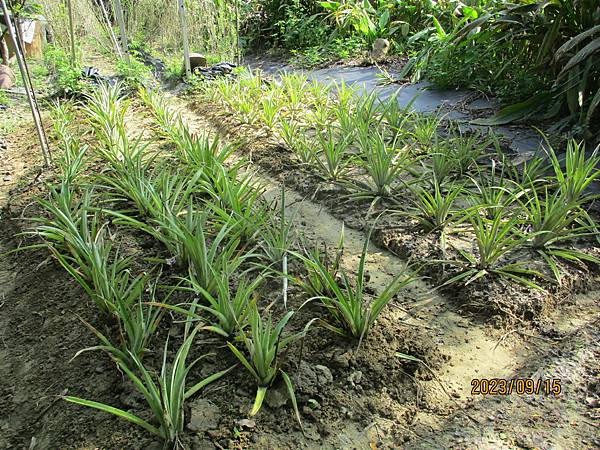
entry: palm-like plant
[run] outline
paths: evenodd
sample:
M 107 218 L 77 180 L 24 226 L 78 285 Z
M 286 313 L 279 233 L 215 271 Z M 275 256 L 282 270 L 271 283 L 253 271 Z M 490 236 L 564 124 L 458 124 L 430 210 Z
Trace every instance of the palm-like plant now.
M 260 117 L 262 121 L 267 127 L 270 130 L 274 129 L 279 119 L 281 112 L 282 105 L 280 99 L 276 98 L 276 92 L 271 92 L 270 94 L 262 97 L 260 101 L 261 107 Z
M 487 147 L 494 141 L 494 137 L 484 140 L 482 134 L 478 133 L 466 136 L 461 133 L 457 133 L 449 140 L 451 147 L 452 155 L 455 162 L 454 166 L 460 176 L 465 176 L 472 167 L 476 165 L 479 158 L 484 155 Z
M 359 133 L 360 157 L 359 164 L 367 173 L 368 178 L 365 182 L 358 180 L 353 181 L 353 188 L 355 192 L 350 196 L 359 199 L 371 199 L 375 202 L 380 199 L 392 197 L 401 181 L 401 175 L 409 170 L 415 161 L 406 148 L 397 148 L 397 134 L 391 144 L 387 143 L 385 137 L 379 132 L 369 132 L 361 129 Z
M 371 230 L 364 244 L 359 263 L 357 274 L 353 284 L 345 271 L 340 270 L 341 286 L 335 273 L 318 259 L 298 255 L 304 262 L 310 276 L 318 280 L 320 294 L 311 298 L 320 300 L 333 319 L 334 323 L 323 322 L 327 328 L 339 334 L 360 340 L 358 345 L 368 333 L 385 307 L 400 290 L 412 282 L 413 278 L 408 272 L 408 268 L 393 279 L 382 292 L 377 295 L 370 301 L 366 296 L 366 261 Z M 310 295 L 314 292 L 314 287 L 307 283 L 301 282 L 301 284 Z M 310 290 L 305 288 L 310 286 Z
M 363 124 L 368 127 L 375 126 L 379 124 L 383 119 L 383 113 L 385 109 L 385 105 L 380 100 L 377 91 L 373 91 L 367 95 L 360 96 L 356 101 L 355 108 L 355 117 L 358 123 Z
M 54 136 L 57 140 L 59 146 L 63 152 L 61 156 L 57 161 L 62 173 L 62 180 L 70 185 L 81 172 L 85 164 L 88 146 L 81 144 L 79 135 L 71 130 L 71 126 L 75 121 L 75 114 L 72 103 L 68 103 L 56 101 L 52 104 L 51 115 L 52 115 Z
M 343 80 L 340 82 L 335 84 L 333 95 L 335 96 L 339 109 L 351 110 L 357 98 L 358 88 L 354 85 L 349 85 Z
M 235 231 L 235 224 L 224 223 L 216 234 L 208 234 L 209 216 L 205 213 L 195 213 L 188 212 L 186 226 L 180 227 L 181 243 L 189 268 L 189 277 L 193 285 L 201 287 L 211 294 L 216 295 L 220 276 L 233 273 L 241 264 L 245 257 L 241 252 L 239 235 Z
M 50 214 L 49 218 L 35 218 L 36 226 L 26 233 L 39 236 L 46 242 L 28 247 L 47 247 L 65 269 L 80 282 L 100 310 L 106 314 L 110 314 L 113 309 L 107 302 L 107 293 L 102 291 L 100 285 L 95 289 L 95 280 L 99 283 L 101 278 L 100 274 L 104 273 L 108 270 L 111 245 L 104 239 L 106 228 L 101 223 L 97 214 L 90 214 L 91 192 L 86 190 L 77 201 L 70 185 L 63 183 L 59 190 L 51 189 L 49 200 L 39 200 L 40 205 Z M 124 267 L 122 262 L 116 262 L 113 268 L 119 271 Z
M 351 139 L 347 136 L 339 136 L 331 125 L 326 128 L 326 129 L 317 133 L 316 145 L 319 150 L 319 154 L 314 158 L 313 163 L 322 177 L 327 180 L 335 182 L 344 178 L 348 171 L 349 161 L 347 153 Z
M 392 136 L 401 135 L 401 136 L 405 135 L 410 136 L 411 123 L 413 119 L 413 113 L 410 109 L 414 101 L 414 99 L 409 102 L 406 106 L 402 107 L 398 100 L 398 93 L 396 93 L 384 103 L 383 118 L 385 122 L 385 126 L 391 130 Z
M 478 208 L 474 207 L 469 214 L 468 217 L 475 240 L 477 251 L 473 253 L 455 248 L 465 260 L 461 261 L 452 260 L 443 262 L 460 267 L 459 273 L 443 284 L 447 285 L 460 282 L 466 285 L 484 277 L 495 275 L 512 280 L 524 285 L 537 289 L 542 288 L 532 280 L 534 276 L 543 277 L 539 272 L 526 267 L 524 262 L 512 262 L 508 260 L 509 255 L 524 246 L 531 235 L 519 233 L 518 228 L 520 222 L 518 218 L 511 215 L 506 208 L 501 208 L 501 212 L 491 219 L 486 219 L 479 214 Z
M 290 119 L 282 118 L 279 123 L 279 130 L 281 137 L 288 149 L 294 151 L 297 146 L 300 139 L 298 135 L 302 132 L 300 127 L 297 121 Z
M 305 75 L 296 73 L 285 72 L 280 75 L 281 84 L 283 93 L 287 101 L 287 107 L 292 115 L 293 116 L 297 111 L 301 109 L 302 104 L 306 96 L 306 92 L 308 87 L 308 80 Z
M 565 200 L 569 203 L 576 202 L 574 203 L 589 202 L 597 197 L 586 193 L 586 189 L 600 176 L 600 169 L 597 169 L 600 163 L 599 146 L 594 150 L 589 157 L 586 156 L 585 145 L 574 140 L 570 140 L 567 145 L 564 161 L 564 169 L 556 153 L 548 143 L 547 152 L 556 178 L 557 188 L 565 195 Z
M 457 162 L 453 154 L 453 149 L 449 141 L 444 141 L 442 142 L 436 142 L 431 152 L 430 165 L 425 169 L 431 172 L 437 182 L 444 184 L 453 174 L 457 168 Z
M 275 324 L 270 315 L 265 319 L 259 313 L 255 303 L 252 303 L 249 317 L 250 327 L 249 332 L 242 332 L 239 337 L 245 347 L 248 357 L 232 343 L 228 342 L 229 348 L 244 366 L 256 381 L 258 386 L 254 404 L 249 414 L 252 416 L 258 413 L 262 405 L 268 389 L 280 374 L 286 385 L 299 423 L 300 418 L 293 386 L 291 379 L 281 368 L 282 360 L 282 354 L 292 342 L 302 337 L 305 333 L 300 333 L 288 336 L 282 337 L 283 330 L 293 315 L 293 310 L 287 313 Z
M 239 174 L 238 167 L 228 168 L 220 167 L 212 175 L 212 190 L 210 194 L 212 198 L 208 204 L 209 208 L 225 221 L 235 226 L 240 236 L 244 238 L 248 243 L 256 240 L 261 230 L 261 220 L 267 207 L 264 202 L 263 195 L 265 187 L 250 174 Z
M 111 154 L 116 158 L 129 146 L 129 140 L 125 126 L 125 115 L 128 109 L 129 103 L 124 97 L 124 87 L 120 82 L 113 85 L 106 83 L 100 83 L 97 89 L 88 94 L 86 103 L 83 109 L 94 129 L 97 137 L 101 143 L 104 152 Z
M 120 341 L 119 347 L 140 357 L 144 353 L 161 317 L 160 312 L 143 304 L 142 300 L 149 276 L 139 276 L 131 279 L 129 268 L 131 258 L 122 258 L 118 255 L 112 255 L 112 244 L 106 238 L 106 227 L 101 224 L 98 214 L 90 215 L 90 194 L 86 192 L 79 204 L 69 197 L 68 188 L 64 187 L 61 194 L 54 190 L 51 200 L 40 202 L 54 217 L 48 219 L 38 219 L 39 224 L 34 232 L 44 238 L 47 246 L 62 266 L 82 287 L 103 314 L 116 321 L 119 327 Z M 153 298 L 155 290 L 153 286 L 151 292 Z
M 294 242 L 294 221 L 286 219 L 285 187 L 282 185 L 281 194 L 281 199 L 279 209 L 279 218 L 270 212 L 265 215 L 266 219 L 262 228 L 263 230 L 259 245 L 267 259 L 272 264 L 281 264 L 281 268 L 283 288 L 282 291 L 284 307 L 287 308 L 288 283 L 288 257 L 290 248 Z
M 308 166 L 312 166 L 318 158 L 318 148 L 315 144 L 314 139 L 309 139 L 303 134 L 298 134 L 295 140 L 296 145 L 293 149 L 301 164 Z
M 219 169 L 225 162 L 230 155 L 235 151 L 236 147 L 232 145 L 222 143 L 217 135 L 212 135 L 208 133 L 192 133 L 186 125 L 182 123 L 177 128 L 177 132 L 170 137 L 171 141 L 176 145 L 178 159 L 191 168 L 197 170 L 205 170 L 208 174 L 213 173 Z
M 598 231 L 590 218 L 578 202 L 569 201 L 571 195 L 566 191 L 558 190 L 551 194 L 546 185 L 541 192 L 534 186 L 524 192 L 522 203 L 526 224 L 531 227 L 532 233 L 531 245 L 544 259 L 552 271 L 556 281 L 560 283 L 562 278 L 557 263 L 557 259 L 581 263 L 585 261 L 599 264 L 600 260 L 594 256 L 574 248 L 567 248 L 559 244 L 586 236 L 598 235 Z
M 344 228 L 342 228 L 337 246 L 335 250 L 335 256 L 331 258 L 326 247 L 320 248 L 316 246 L 310 249 L 304 249 L 304 254 L 302 259 L 306 270 L 306 278 L 295 277 L 294 282 L 300 286 L 310 297 L 330 296 L 335 295 L 327 284 L 323 282 L 324 277 L 319 273 L 323 270 L 329 272 L 329 278 L 338 279 L 338 274 L 340 270 L 340 264 L 344 249 Z M 322 270 L 316 271 L 312 270 L 312 266 L 320 266 Z
M 105 404 L 72 396 L 63 397 L 66 401 L 100 410 L 124 419 L 142 427 L 149 432 L 165 440 L 165 444 L 173 446 L 177 444 L 184 427 L 184 409 L 185 401 L 206 386 L 225 375 L 230 369 L 218 372 L 196 383 L 190 387 L 186 386 L 189 372 L 203 358 L 201 357 L 188 364 L 187 358 L 198 328 L 194 328 L 177 352 L 171 364 L 167 363 L 168 338 L 166 342 L 161 371 L 158 377 L 144 365 L 137 355 L 131 353 L 127 355 L 132 365 L 128 365 L 122 357 L 122 352 L 114 347 L 107 341 L 102 341 L 103 345 L 96 347 L 109 353 L 122 371 L 144 397 L 152 412 L 154 421 L 151 422 L 122 409 Z
M 209 325 L 201 326 L 202 329 L 214 332 L 228 339 L 232 339 L 238 330 L 243 330 L 247 327 L 251 303 L 257 296 L 257 290 L 263 281 L 263 276 L 258 276 L 251 282 L 245 277 L 240 278 L 234 290 L 232 272 L 226 269 L 220 273 L 213 269 L 213 278 L 215 282 L 215 289 L 214 293 L 209 292 L 193 278 L 184 279 L 190 286 L 181 286 L 177 289 L 189 291 L 201 296 L 193 302 L 174 305 L 166 303 L 153 303 L 153 305 L 174 311 L 187 317 L 189 321 L 203 322 L 207 313 L 209 317 Z M 207 303 L 200 303 L 203 299 Z
M 442 187 L 434 177 L 433 184 L 433 192 L 427 187 L 410 187 L 413 194 L 412 203 L 412 209 L 402 214 L 405 214 L 418 222 L 425 232 L 430 233 L 437 232 L 440 236 L 440 241 L 443 251 L 445 251 L 446 245 L 446 229 L 449 223 L 455 220 L 461 215 L 461 211 L 456 208 L 456 201 L 463 192 L 463 185 L 452 184 Z M 458 222 L 464 220 L 464 216 L 456 221 Z
M 436 115 L 424 114 L 413 114 L 409 123 L 408 129 L 408 133 L 422 148 L 426 149 L 436 142 L 437 142 L 437 131 L 440 126 L 442 118 Z
M 492 160 L 491 171 L 484 171 L 478 166 L 478 178 L 469 177 L 473 184 L 474 192 L 470 198 L 471 206 L 476 207 L 485 212 L 486 218 L 491 219 L 504 212 L 504 208 L 509 207 L 512 203 L 516 202 L 522 193 L 522 189 L 519 184 L 506 179 L 503 167 L 498 174 L 496 162 Z
M 564 242 L 587 236 L 593 236 L 598 234 L 596 226 L 584 208 L 585 204 L 598 197 L 589 191 L 590 184 L 598 178 L 600 172 L 597 168 L 600 158 L 595 151 L 587 158 L 585 154 L 585 147 L 571 140 L 567 146 L 564 162 L 564 168 L 553 149 L 549 145 L 547 151 L 555 176 L 550 180 L 551 186 L 547 184 L 540 187 L 537 180 L 530 181 L 522 187 L 523 194 L 519 201 L 522 207 L 526 223 L 531 229 L 533 233 L 531 245 L 544 259 L 552 271 L 556 280 L 560 283 L 562 277 L 556 259 L 560 259 L 581 263 L 586 261 L 598 264 L 599 260 L 591 255 L 573 248 L 567 248 L 562 245 Z
M 105 260 L 94 267 L 94 276 L 91 282 L 80 276 L 70 268 L 68 269 L 92 298 L 100 298 L 104 303 L 118 325 L 119 337 L 119 343 L 114 343 L 90 325 L 86 324 L 102 342 L 108 343 L 120 351 L 121 359 L 130 365 L 133 361 L 130 355 L 134 355 L 138 358 L 142 359 L 157 328 L 162 317 L 162 310 L 154 306 L 156 294 L 156 283 L 149 284 L 150 275 L 141 275 L 132 279 L 128 267 L 131 259 L 119 259 L 118 254 L 113 263 L 109 263 Z

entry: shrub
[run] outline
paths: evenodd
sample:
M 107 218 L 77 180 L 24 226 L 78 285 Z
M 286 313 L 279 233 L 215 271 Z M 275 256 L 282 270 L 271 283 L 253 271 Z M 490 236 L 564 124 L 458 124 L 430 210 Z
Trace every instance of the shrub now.
M 49 45 L 44 52 L 44 59 L 56 87 L 59 95 L 70 96 L 75 96 L 81 93 L 85 89 L 85 84 L 82 80 L 82 68 L 78 60 L 73 64 L 70 56 L 61 48 L 55 45 Z

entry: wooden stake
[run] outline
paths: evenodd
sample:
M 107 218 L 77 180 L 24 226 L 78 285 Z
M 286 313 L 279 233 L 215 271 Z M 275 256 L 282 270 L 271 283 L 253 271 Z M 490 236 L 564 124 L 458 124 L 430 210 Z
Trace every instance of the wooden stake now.
M 21 51 L 21 47 L 11 20 L 5 0 L 0 0 L 1 5 L 5 20 L 6 27 L 11 38 L 15 49 L 15 54 L 19 67 L 28 100 L 38 135 L 44 161 L 46 167 L 50 166 L 52 162 L 50 151 L 47 145 L 46 136 L 43 129 L 40 112 L 36 105 L 32 94 L 33 90 L 33 86 L 29 84 L 29 79 L 30 80 L 24 60 L 24 56 Z
M 71 63 L 72 67 L 76 67 L 76 48 L 75 41 L 74 26 L 73 13 L 72 4 L 71 0 L 66 0 L 68 12 L 69 26 L 70 39 L 71 51 Z
M 122 7 L 121 0 L 115 0 L 114 4 L 115 8 L 115 13 L 117 17 L 117 20 L 119 24 L 121 37 L 121 42 L 123 57 L 128 64 L 130 62 L 128 50 L 128 42 L 127 35 L 123 13 Z
M 179 9 L 179 15 L 181 28 L 182 32 L 183 46 L 185 66 L 186 76 L 191 78 L 191 66 L 189 56 L 189 45 L 187 24 L 185 7 L 184 0 L 178 0 Z

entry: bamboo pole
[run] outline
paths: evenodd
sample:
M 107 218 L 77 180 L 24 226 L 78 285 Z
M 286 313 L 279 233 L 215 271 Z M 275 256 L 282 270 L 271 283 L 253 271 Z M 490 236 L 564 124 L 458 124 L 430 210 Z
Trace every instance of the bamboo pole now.
M 32 95 L 33 88 L 29 83 L 30 79 L 24 61 L 24 56 L 21 51 L 21 46 L 12 23 L 5 0 L 0 0 L 1 5 L 5 20 L 6 27 L 11 38 L 15 49 L 15 54 L 18 64 L 28 100 L 36 128 L 41 148 L 44 161 L 46 167 L 50 166 L 52 162 L 50 151 L 47 145 L 46 137 L 43 128 L 39 111 Z
M 71 57 L 71 63 L 72 67 L 76 67 L 76 48 L 75 41 L 74 24 L 72 4 L 71 0 L 66 0 L 68 12 L 69 28 L 70 37 Z
M 191 67 L 189 55 L 189 41 L 187 25 L 186 14 L 184 0 L 178 0 L 178 8 L 180 23 L 181 26 L 183 43 L 184 59 L 186 75 L 187 77 L 191 77 Z
M 112 28 L 112 25 L 106 8 L 103 0 L 99 0 L 99 3 L 102 10 L 103 16 L 106 22 L 107 30 L 109 34 L 113 44 L 119 57 L 119 58 L 123 58 L 123 54 L 120 46 Z
M 38 115 L 38 119 L 41 125 L 42 122 L 38 104 L 37 95 L 35 91 L 26 57 L 26 49 L 21 26 L 21 19 L 17 15 L 14 19 L 14 27 L 16 30 L 16 34 L 17 38 L 20 48 L 19 48 L 21 55 L 23 55 L 22 61 L 25 69 L 25 73 L 27 77 L 28 84 L 31 88 L 30 90 L 35 113 Z M 42 134 L 43 140 L 48 149 L 48 142 L 44 131 Z M 43 126 L 42 129 L 43 132 Z
M 115 13 L 117 17 L 117 20 L 119 24 L 121 37 L 121 42 L 123 57 L 128 64 L 130 61 L 128 50 L 128 42 L 127 35 L 123 13 L 122 5 L 120 0 L 115 0 L 114 3 L 115 9 Z

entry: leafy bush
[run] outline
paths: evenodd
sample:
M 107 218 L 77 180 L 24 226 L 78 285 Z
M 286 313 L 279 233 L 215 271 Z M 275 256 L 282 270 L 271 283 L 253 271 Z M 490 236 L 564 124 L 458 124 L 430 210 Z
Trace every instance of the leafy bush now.
M 292 63 L 299 66 L 306 67 L 316 66 L 332 60 L 346 59 L 357 56 L 366 49 L 365 41 L 360 36 L 351 36 L 349 37 L 341 37 L 329 40 L 324 44 L 291 50 L 292 56 Z
M 470 85 L 501 96 L 507 101 L 518 102 L 503 109 L 495 117 L 479 123 L 490 125 L 501 124 L 530 117 L 566 117 L 557 127 L 566 129 L 569 124 L 578 123 L 574 133 L 591 140 L 598 129 L 597 118 L 600 103 L 600 7 L 596 0 L 552 0 L 525 4 L 499 3 L 460 21 L 448 32 L 444 31 L 434 17 L 435 29 L 423 32 L 423 36 L 432 36 L 432 32 L 442 38 L 436 46 L 431 45 L 431 37 L 407 70 L 416 70 L 416 78 L 420 77 L 419 69 L 425 68 L 424 74 L 443 87 Z
M 54 45 L 50 45 L 45 49 L 44 56 L 44 60 L 52 77 L 53 81 L 57 88 L 59 95 L 72 96 L 80 94 L 84 90 L 85 84 L 82 80 L 82 68 L 78 60 L 73 64 L 71 60 L 71 56 L 64 51 L 61 47 Z
M 118 60 L 116 68 L 118 73 L 123 79 L 126 84 L 134 88 L 137 88 L 147 83 L 151 78 L 151 73 L 149 68 L 140 61 L 133 55 L 130 55 L 129 62 L 123 59 Z
M 242 31 L 246 38 L 249 46 L 262 46 L 266 36 L 270 45 L 283 47 L 288 49 L 310 47 L 322 43 L 332 31 L 314 15 L 320 10 L 317 0 L 250 0 L 243 5 L 242 14 L 243 18 Z
M 524 98 L 528 98 L 550 87 L 552 83 L 548 76 L 541 71 L 531 67 L 529 56 L 521 52 L 521 46 L 513 43 L 498 43 L 494 40 L 488 39 L 482 39 L 464 47 L 448 46 L 432 56 L 430 62 L 424 70 L 424 77 L 440 88 L 449 89 L 458 87 L 475 89 L 495 95 L 505 104 L 519 101 Z
M 350 35 L 355 34 L 361 36 L 368 44 L 372 43 L 378 38 L 390 38 L 394 37 L 398 34 L 407 35 L 409 30 L 409 23 L 398 20 L 392 20 L 392 13 L 395 3 L 387 0 L 372 2 L 365 0 L 361 2 L 353 0 L 341 0 L 339 1 L 324 1 L 319 3 L 327 12 L 327 18 L 336 24 L 337 30 L 341 35 Z

